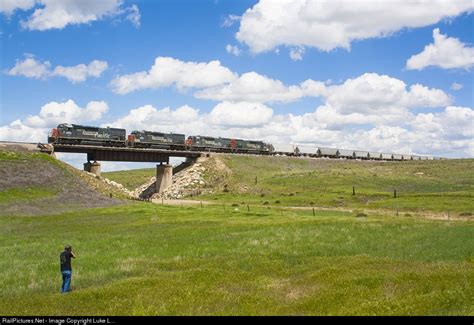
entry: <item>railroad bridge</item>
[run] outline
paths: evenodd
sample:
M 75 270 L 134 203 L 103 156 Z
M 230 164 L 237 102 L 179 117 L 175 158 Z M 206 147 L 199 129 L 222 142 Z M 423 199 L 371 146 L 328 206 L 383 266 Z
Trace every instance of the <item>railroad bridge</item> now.
M 58 144 L 55 143 L 51 144 L 37 144 L 41 151 L 51 154 L 55 152 L 68 153 L 82 153 L 87 154 L 87 163 L 84 164 L 84 170 L 100 176 L 100 165 L 97 161 L 149 162 L 158 163 L 156 175 L 157 181 L 157 192 L 159 193 L 172 183 L 173 167 L 169 163 L 170 157 L 177 157 L 186 158 L 186 162 L 175 168 L 175 172 L 188 166 L 197 160 L 198 157 L 208 155 L 212 152 L 224 152 L 219 148 L 206 148 L 206 151 L 173 150 L 167 149 L 147 148 L 122 147 L 87 145 L 76 145 Z M 385 153 L 317 147 L 315 147 L 301 151 L 297 148 L 287 148 L 280 151 L 274 151 L 264 154 L 309 157 L 321 158 L 321 157 L 339 159 L 374 160 L 395 161 L 402 161 L 443 159 L 444 158 L 412 155 L 389 154 Z M 260 153 L 250 153 L 253 154 L 262 154 Z
M 56 152 L 65 153 L 80 153 L 87 154 L 87 161 L 84 165 L 84 170 L 94 174 L 100 176 L 101 172 L 101 166 L 98 161 L 140 162 L 150 162 L 157 163 L 156 180 L 156 192 L 159 193 L 172 184 L 173 166 L 169 163 L 170 157 L 176 157 L 187 158 L 182 167 L 189 166 L 200 157 L 207 154 L 195 151 L 185 151 L 147 148 L 115 147 L 110 147 L 83 145 L 47 144 L 49 145 L 39 144 L 40 150 L 46 153 L 52 154 Z M 180 168 L 179 165 L 176 169 Z

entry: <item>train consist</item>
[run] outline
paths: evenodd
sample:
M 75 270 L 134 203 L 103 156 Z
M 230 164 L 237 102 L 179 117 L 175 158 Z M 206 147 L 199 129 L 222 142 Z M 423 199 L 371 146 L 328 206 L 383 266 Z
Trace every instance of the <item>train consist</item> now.
M 260 141 L 204 136 L 190 136 L 186 138 L 184 134 L 167 133 L 141 130 L 136 130 L 127 135 L 125 129 L 105 127 L 105 128 L 63 123 L 52 129 L 48 137 L 48 143 L 52 144 L 81 145 L 89 145 L 113 147 L 147 148 L 154 149 L 197 151 L 204 151 L 269 155 L 279 155 L 321 157 L 347 159 L 376 160 L 393 160 L 397 161 L 410 160 L 426 160 L 441 159 L 426 156 L 406 155 L 350 150 L 319 147 L 315 150 L 305 151 L 300 150 L 297 146 L 290 151 L 276 151 L 273 145 Z

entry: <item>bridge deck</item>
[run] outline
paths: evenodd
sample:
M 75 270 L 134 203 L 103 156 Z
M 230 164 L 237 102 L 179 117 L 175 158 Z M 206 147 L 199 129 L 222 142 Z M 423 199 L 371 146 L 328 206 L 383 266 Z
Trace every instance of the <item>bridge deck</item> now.
M 108 147 L 84 145 L 65 145 L 55 144 L 53 147 L 54 152 L 71 153 L 83 153 L 87 154 L 87 159 L 90 161 L 116 161 L 139 162 L 169 162 L 169 158 L 173 157 L 196 158 L 202 155 L 200 152 L 190 151 L 180 151 L 176 150 L 140 148 L 120 147 Z

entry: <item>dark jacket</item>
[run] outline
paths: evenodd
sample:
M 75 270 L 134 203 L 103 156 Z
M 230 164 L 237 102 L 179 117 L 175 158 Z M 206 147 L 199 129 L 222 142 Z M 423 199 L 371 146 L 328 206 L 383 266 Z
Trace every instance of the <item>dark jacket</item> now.
M 75 257 L 73 253 L 70 251 L 66 251 L 66 250 L 60 253 L 60 262 L 61 272 L 66 271 L 72 271 L 71 261 L 72 260 L 70 259 Z

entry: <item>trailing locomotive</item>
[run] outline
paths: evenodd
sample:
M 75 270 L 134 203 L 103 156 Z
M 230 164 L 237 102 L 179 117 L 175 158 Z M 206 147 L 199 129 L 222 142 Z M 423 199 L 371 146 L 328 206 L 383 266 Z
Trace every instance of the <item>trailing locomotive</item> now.
M 108 127 L 104 128 L 63 123 L 58 125 L 58 127 L 53 129 L 48 137 L 48 143 L 80 145 L 90 145 L 113 146 L 125 147 L 126 143 L 125 139 L 126 135 L 126 129 L 112 128 Z
M 167 149 L 178 150 L 185 150 L 185 134 L 164 133 L 160 132 L 144 131 L 132 131 L 130 135 L 128 135 L 128 144 L 130 147 L 149 148 Z
M 246 153 L 263 154 L 268 154 L 273 152 L 275 150 L 271 144 L 267 144 L 261 141 L 246 140 L 238 139 L 223 138 L 219 137 L 217 138 L 205 136 L 189 136 L 186 141 L 186 145 L 189 150 L 193 150 L 198 151 L 207 150 L 211 149 L 216 150 L 223 152 Z

